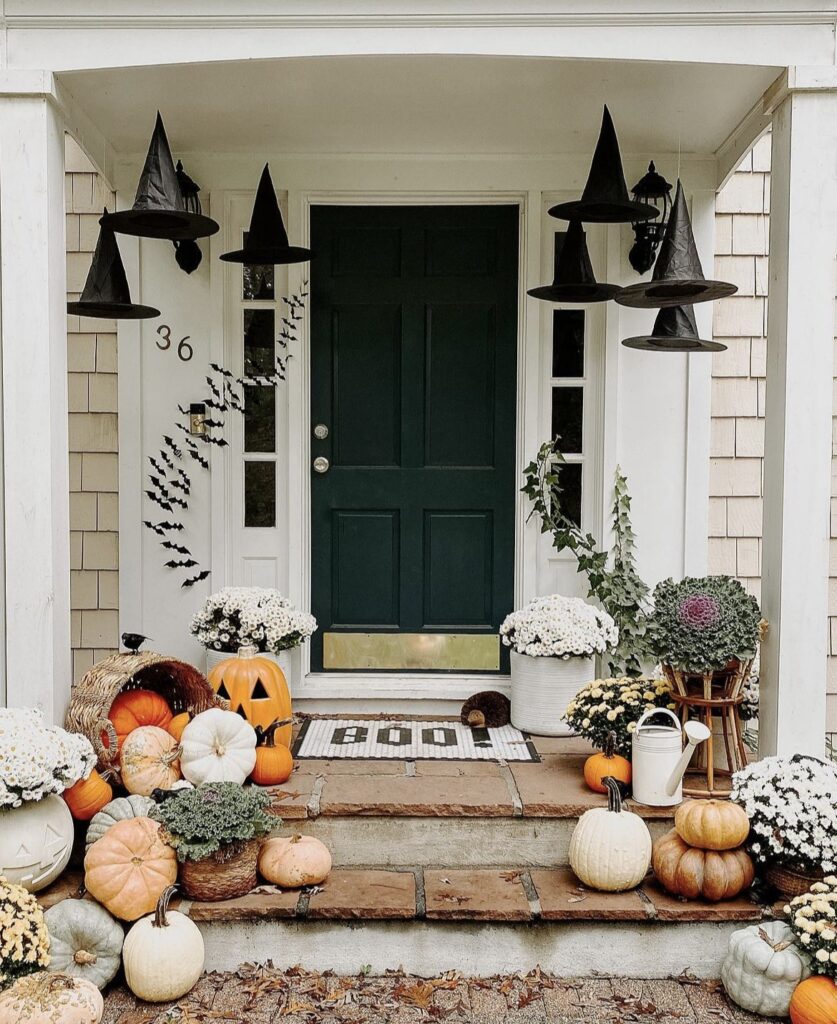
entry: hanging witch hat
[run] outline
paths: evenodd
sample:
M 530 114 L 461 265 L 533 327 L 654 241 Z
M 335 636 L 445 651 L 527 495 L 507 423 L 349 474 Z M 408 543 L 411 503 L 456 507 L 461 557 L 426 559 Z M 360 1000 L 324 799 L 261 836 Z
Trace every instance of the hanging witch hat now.
M 113 231 L 103 223 L 108 214 L 105 209 L 99 236 L 89 272 L 79 300 L 67 304 L 67 313 L 96 318 L 117 319 L 141 319 L 159 316 L 161 312 L 154 307 L 132 303 L 127 278 Z
M 131 209 L 109 214 L 105 222 L 107 227 L 116 232 L 143 237 L 167 239 L 180 241 L 212 235 L 220 229 L 218 223 L 203 214 L 187 209 L 181 191 L 161 115 L 158 110 L 154 131 L 138 186 L 134 204 Z
M 623 288 L 617 300 L 622 305 L 643 308 L 660 308 L 713 300 L 734 294 L 738 290 L 736 285 L 726 282 L 705 279 L 696 246 L 682 184 L 678 178 L 675 198 L 670 217 L 650 281 L 642 282 Z
M 699 337 L 692 305 L 685 306 L 672 306 L 661 309 L 657 316 L 650 335 L 632 337 L 621 341 L 625 347 L 646 351 L 673 352 L 723 351 L 728 347 L 719 342 L 703 340 Z
M 596 282 L 587 247 L 585 233 L 579 221 L 572 220 L 564 237 L 560 252 L 556 254 L 554 278 L 552 285 L 540 286 L 529 290 L 528 294 L 535 298 L 552 302 L 565 302 L 588 303 L 606 301 L 615 297 L 621 289 L 616 285 Z
M 310 260 L 310 248 L 290 246 L 267 163 L 262 172 L 252 212 L 249 230 L 242 249 L 222 254 L 219 258 L 224 261 L 247 264 L 290 264 Z
M 549 214 L 555 218 L 588 222 L 617 223 L 634 222 L 655 218 L 659 212 L 653 205 L 634 201 L 629 198 L 615 129 L 607 106 L 605 105 L 600 133 L 587 180 L 581 199 L 556 205 L 549 209 Z

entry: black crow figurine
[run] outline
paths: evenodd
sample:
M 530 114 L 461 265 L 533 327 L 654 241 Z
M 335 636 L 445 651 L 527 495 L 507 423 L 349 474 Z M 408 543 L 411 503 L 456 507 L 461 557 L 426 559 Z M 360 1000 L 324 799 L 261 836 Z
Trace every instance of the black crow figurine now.
M 122 643 L 130 652 L 134 654 L 138 653 L 140 648 L 146 640 L 151 639 L 143 635 L 129 632 L 123 632 L 121 636 Z

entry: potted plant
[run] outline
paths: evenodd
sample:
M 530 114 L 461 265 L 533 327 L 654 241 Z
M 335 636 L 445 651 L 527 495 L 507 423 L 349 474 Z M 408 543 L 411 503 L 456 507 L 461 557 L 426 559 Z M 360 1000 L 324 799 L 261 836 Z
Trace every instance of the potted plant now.
M 40 710 L 35 708 L 0 708 L 0 874 L 34 892 L 44 888 L 58 876 L 69 860 L 74 834 L 72 817 L 66 802 L 60 796 L 66 789 L 91 776 L 96 762 L 96 755 L 91 744 L 84 736 L 45 724 Z
M 563 717 L 580 684 L 595 676 L 595 657 L 613 648 L 618 641 L 618 631 L 610 614 L 578 598 L 568 598 L 556 594 L 534 599 L 523 608 L 508 615 L 500 627 L 502 643 L 511 648 L 511 718 L 516 727 L 538 735 L 570 735 L 572 731 Z
M 737 698 L 747 681 L 760 637 L 761 618 L 758 603 L 738 581 L 726 576 L 709 576 L 701 578 L 687 577 L 676 583 L 671 579 L 660 582 L 654 590 L 654 632 L 658 655 L 664 674 L 669 678 L 676 693 L 686 696 Z
M 43 912 L 36 898 L 23 887 L 10 882 L 0 874 L 0 990 L 4 989 L 18 978 L 41 970 L 49 964 L 50 958 L 49 954 L 50 942 Z
M 798 754 L 791 757 L 769 757 L 749 765 L 733 775 L 731 798 L 743 807 L 750 821 L 749 849 L 752 856 L 763 868 L 764 877 L 786 898 L 802 894 L 825 873 L 837 870 L 837 767 L 814 757 Z
M 289 665 L 288 652 L 297 647 L 310 637 L 317 628 L 316 618 L 296 608 L 291 601 L 275 589 L 252 587 L 227 587 L 209 596 L 191 621 L 190 631 L 207 651 L 207 669 L 211 669 L 243 648 L 255 648 L 255 652 L 278 663 L 287 675 Z
M 790 1008 L 792 1020 L 837 1020 L 837 875 L 828 875 L 820 882 L 815 882 L 808 891 L 794 898 L 784 909 L 799 946 L 808 956 L 807 963 L 813 976 L 802 981 L 792 993 Z
M 609 744 L 609 736 L 613 736 L 612 746 L 615 753 L 630 759 L 632 751 L 632 737 L 638 721 L 645 711 L 664 708 L 672 709 L 676 706 L 671 700 L 671 684 L 665 678 L 635 677 L 595 679 L 585 685 L 572 699 L 566 709 L 564 717 L 572 732 L 588 739 L 598 750 L 605 751 Z
M 161 823 L 163 839 L 175 850 L 180 866 L 180 882 L 189 897 L 203 901 L 217 901 L 244 895 L 256 885 L 258 856 L 262 837 L 281 825 L 281 819 L 264 810 L 271 802 L 269 794 L 256 786 L 244 787 L 233 782 L 209 782 L 188 790 L 180 790 L 162 801 L 152 812 L 153 818 Z

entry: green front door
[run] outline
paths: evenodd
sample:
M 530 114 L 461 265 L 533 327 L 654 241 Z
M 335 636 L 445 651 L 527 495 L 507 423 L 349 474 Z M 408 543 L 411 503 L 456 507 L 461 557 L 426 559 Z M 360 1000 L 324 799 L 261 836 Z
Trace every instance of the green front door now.
M 513 603 L 514 521 L 517 484 L 515 473 L 515 413 L 519 211 L 514 206 L 371 207 L 315 206 L 311 214 L 311 377 L 312 609 L 320 625 L 312 644 L 312 670 L 495 671 L 506 668 L 495 633 Z

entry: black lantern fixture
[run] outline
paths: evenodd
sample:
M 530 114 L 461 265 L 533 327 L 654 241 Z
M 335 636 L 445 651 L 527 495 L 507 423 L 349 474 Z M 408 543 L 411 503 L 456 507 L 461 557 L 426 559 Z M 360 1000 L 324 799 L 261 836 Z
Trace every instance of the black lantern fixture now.
M 638 274 L 644 274 L 653 266 L 658 248 L 664 236 L 671 208 L 671 194 L 672 185 L 657 171 L 652 160 L 647 172 L 634 186 L 631 194 L 632 200 L 654 206 L 659 212 L 657 219 L 637 221 L 632 224 L 635 240 L 629 254 L 629 263 Z

